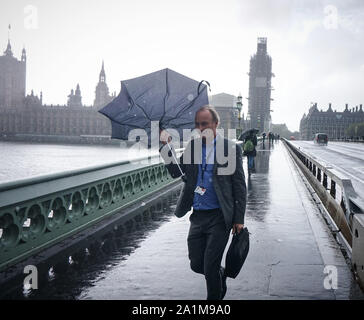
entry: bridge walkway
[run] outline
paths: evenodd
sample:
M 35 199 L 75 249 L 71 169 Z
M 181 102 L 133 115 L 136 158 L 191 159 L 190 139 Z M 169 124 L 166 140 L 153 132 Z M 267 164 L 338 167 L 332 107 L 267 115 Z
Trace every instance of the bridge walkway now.
M 360 299 L 364 297 L 354 279 L 348 263 L 334 238 L 317 205 L 313 200 L 301 176 L 289 154 L 281 142 L 277 142 L 271 147 L 266 143 L 265 148 L 260 146 L 256 159 L 256 172 L 247 178 L 248 198 L 246 217 L 246 225 L 251 233 L 250 252 L 239 276 L 235 279 L 227 279 L 228 290 L 225 299 Z M 117 261 L 93 280 L 92 286 L 85 286 L 76 299 L 206 299 L 205 278 L 192 272 L 189 267 L 186 238 L 189 226 L 189 213 L 184 218 L 179 219 L 174 216 L 148 235 L 128 258 Z M 243 159 L 246 173 L 246 158 Z

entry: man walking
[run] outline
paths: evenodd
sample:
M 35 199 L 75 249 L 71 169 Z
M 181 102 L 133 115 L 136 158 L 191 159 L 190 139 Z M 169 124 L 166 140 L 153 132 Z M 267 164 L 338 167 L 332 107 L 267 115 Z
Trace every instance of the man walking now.
M 251 173 L 255 172 L 255 164 L 254 159 L 256 156 L 257 137 L 255 132 L 251 131 L 249 135 L 245 138 L 244 143 L 243 150 L 244 148 L 244 155 L 246 155 L 248 160 L 248 174 L 250 177 Z M 263 142 L 264 144 L 264 139 Z
M 201 133 L 199 138 L 191 140 L 187 146 L 184 153 L 179 160 L 180 167 L 175 163 L 165 164 L 173 179 L 184 175 L 184 186 L 177 204 L 175 215 L 180 218 L 193 208 L 190 218 L 191 224 L 187 240 L 188 244 L 188 253 L 192 271 L 205 275 L 207 290 L 207 300 L 219 300 L 224 298 L 226 291 L 226 278 L 221 262 L 224 251 L 229 238 L 230 229 L 234 233 L 239 233 L 243 228 L 246 203 L 246 189 L 245 178 L 242 163 L 242 152 L 239 145 L 217 134 L 216 130 L 219 123 L 219 116 L 213 107 L 205 106 L 196 112 L 195 121 L 195 127 Z M 161 143 L 166 144 L 170 137 L 167 131 L 162 131 L 160 137 Z M 166 146 L 161 148 L 161 155 L 165 159 L 172 154 Z M 227 155 L 225 164 L 218 161 L 220 153 Z M 234 170 L 223 170 L 233 166 Z M 218 151 L 217 146 L 223 146 Z

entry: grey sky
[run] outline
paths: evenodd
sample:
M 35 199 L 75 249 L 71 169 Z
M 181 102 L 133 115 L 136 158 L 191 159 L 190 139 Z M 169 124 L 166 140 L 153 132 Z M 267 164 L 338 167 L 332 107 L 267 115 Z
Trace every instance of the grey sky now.
M 307 111 L 311 102 L 317 102 L 325 111 L 330 101 L 334 109 L 343 110 L 345 102 L 352 107 L 363 103 L 364 63 L 364 1 L 360 0 L 292 0 L 259 0 L 253 1 L 223 0 L 132 0 L 72 0 L 37 0 L 18 1 L 0 0 L 0 49 L 4 52 L 7 41 L 7 25 L 12 24 L 11 41 L 14 54 L 19 58 L 24 44 L 28 57 L 27 80 L 27 93 L 33 88 L 37 95 L 42 89 L 45 104 L 65 104 L 70 90 L 80 84 L 84 104 L 92 105 L 101 64 L 104 58 L 108 86 L 111 91 L 119 92 L 121 80 L 126 79 L 168 67 L 198 80 L 207 79 L 211 84 L 213 94 L 224 92 L 236 95 L 241 92 L 244 98 L 248 96 L 248 85 L 249 57 L 256 52 L 257 36 L 268 36 L 268 50 L 273 60 L 273 88 L 272 116 L 274 123 L 286 123 L 291 130 L 297 130 L 303 113 Z M 247 100 L 244 99 L 243 111 L 247 113 Z

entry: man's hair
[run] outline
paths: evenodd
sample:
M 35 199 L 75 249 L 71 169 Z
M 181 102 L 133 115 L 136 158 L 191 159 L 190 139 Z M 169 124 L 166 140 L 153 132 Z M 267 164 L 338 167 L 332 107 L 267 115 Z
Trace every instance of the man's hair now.
M 214 107 L 210 105 L 206 105 L 202 107 L 196 112 L 195 119 L 199 112 L 207 110 L 211 113 L 213 121 L 218 124 L 220 123 L 220 119 L 219 115 Z

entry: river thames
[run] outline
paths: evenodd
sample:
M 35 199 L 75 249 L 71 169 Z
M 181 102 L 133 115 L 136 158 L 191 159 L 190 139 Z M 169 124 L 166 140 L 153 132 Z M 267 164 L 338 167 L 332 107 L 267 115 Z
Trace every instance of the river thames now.
M 146 155 L 145 150 L 134 150 L 136 149 L 115 146 L 85 145 L 55 144 L 20 142 L 8 142 L 0 141 L 0 183 L 12 181 L 49 174 L 57 173 L 70 170 L 111 163 L 119 161 L 128 160 L 133 157 L 142 155 Z

